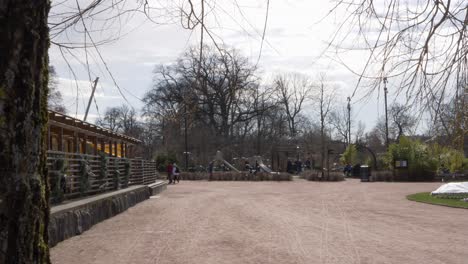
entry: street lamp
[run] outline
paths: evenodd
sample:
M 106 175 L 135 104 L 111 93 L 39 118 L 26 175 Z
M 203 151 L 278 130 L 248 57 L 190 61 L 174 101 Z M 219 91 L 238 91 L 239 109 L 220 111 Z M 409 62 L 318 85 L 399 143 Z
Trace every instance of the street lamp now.
M 334 150 L 332 149 L 328 149 L 327 152 L 327 175 L 329 179 L 330 171 L 329 158 L 330 154 L 333 154 L 334 152 Z
M 185 157 L 185 170 L 188 171 L 188 157 L 191 153 L 187 151 L 184 151 L 183 153 Z
M 189 156 L 188 147 L 188 135 L 187 131 L 188 127 L 187 122 L 187 106 L 185 102 L 184 107 L 184 130 L 185 148 L 185 154 L 186 152 L 185 161 L 185 169 L 187 172 L 188 168 L 188 154 Z
M 347 104 L 348 116 L 348 145 L 351 144 L 351 106 L 350 101 L 351 103 L 351 97 L 347 97 L 348 105 Z
M 388 94 L 387 85 L 387 81 L 388 83 L 387 77 L 385 77 L 383 78 L 384 86 L 384 91 L 385 109 L 385 126 L 386 132 L 385 130 L 386 136 L 386 140 L 385 145 L 386 143 L 386 149 L 388 150 L 389 143 L 388 132 L 388 118 L 387 101 L 387 92 Z
M 167 116 L 171 114 L 172 109 L 168 108 L 165 108 L 161 114 L 162 120 L 161 129 L 162 143 L 164 147 L 165 152 L 168 153 L 167 142 L 167 138 L 166 134 L 167 130 L 166 126 L 168 126 Z

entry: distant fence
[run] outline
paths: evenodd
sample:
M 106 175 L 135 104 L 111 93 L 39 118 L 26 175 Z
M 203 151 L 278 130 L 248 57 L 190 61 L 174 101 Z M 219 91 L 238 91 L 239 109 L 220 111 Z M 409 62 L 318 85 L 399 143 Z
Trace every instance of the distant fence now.
M 48 151 L 47 156 L 47 163 L 49 175 L 49 183 L 51 191 L 51 202 L 58 203 L 63 200 L 107 192 L 114 190 L 125 188 L 132 185 L 144 185 L 154 183 L 158 177 L 156 162 L 147 160 L 112 157 L 105 155 L 93 155 L 74 153 L 70 153 L 55 151 Z
M 468 174 L 460 173 L 439 173 L 441 174 L 436 174 L 435 179 L 437 181 L 442 181 L 446 182 L 455 181 L 464 181 L 468 180 Z

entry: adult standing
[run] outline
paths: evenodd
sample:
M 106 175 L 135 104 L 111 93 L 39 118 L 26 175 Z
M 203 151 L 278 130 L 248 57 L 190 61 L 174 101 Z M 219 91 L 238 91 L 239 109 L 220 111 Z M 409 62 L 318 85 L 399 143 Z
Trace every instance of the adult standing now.
M 292 167 L 293 167 L 291 160 L 288 160 L 287 163 L 287 171 L 288 173 L 292 173 L 293 169 Z
M 214 166 L 214 162 L 212 160 L 209 164 L 208 171 L 209 169 L 210 179 L 212 179 Z
M 180 171 L 177 165 L 175 164 L 177 163 L 173 163 L 172 168 L 173 183 L 175 184 L 175 182 L 179 183 L 180 179 L 179 178 Z
M 169 163 L 167 166 L 166 171 L 167 169 L 167 179 L 169 180 L 169 184 L 171 184 L 173 181 L 173 167 L 172 163 Z

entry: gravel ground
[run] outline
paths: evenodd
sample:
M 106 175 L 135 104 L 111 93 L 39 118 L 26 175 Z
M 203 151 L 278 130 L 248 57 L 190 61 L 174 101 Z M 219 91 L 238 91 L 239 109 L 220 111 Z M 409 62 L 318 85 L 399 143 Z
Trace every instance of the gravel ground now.
M 169 186 L 167 191 L 135 206 L 123 213 L 99 224 L 83 234 L 60 243 L 50 251 L 53 263 L 137 263 L 141 264 L 166 263 L 200 263 L 204 264 L 235 263 L 272 263 L 276 264 L 295 263 L 347 263 L 426 263 L 468 264 L 468 210 L 437 206 L 407 201 L 405 195 L 413 193 L 434 190 L 440 183 L 361 183 L 356 180 L 326 183 L 298 180 L 293 182 L 185 182 Z

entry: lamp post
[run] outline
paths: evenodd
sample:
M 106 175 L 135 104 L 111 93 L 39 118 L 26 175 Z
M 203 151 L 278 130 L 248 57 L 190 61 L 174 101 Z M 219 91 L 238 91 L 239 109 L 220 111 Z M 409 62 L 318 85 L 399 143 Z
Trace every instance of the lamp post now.
M 387 81 L 388 83 L 387 77 L 385 77 L 383 78 L 384 86 L 384 92 L 385 110 L 385 129 L 386 136 L 385 140 L 386 149 L 388 150 L 389 143 L 388 132 L 388 118 L 387 101 L 387 95 L 388 91 L 387 88 Z
M 188 131 L 187 116 L 187 106 L 188 105 L 184 104 L 184 132 L 185 150 L 185 169 L 187 172 L 188 168 L 188 154 L 189 156 L 188 147 L 188 136 L 187 129 Z
M 329 179 L 330 171 L 329 156 L 334 153 L 334 150 L 332 149 L 327 149 L 327 176 Z
M 183 153 L 185 157 L 185 171 L 188 171 L 188 157 L 191 153 L 186 151 L 184 152 Z
M 350 103 L 351 99 L 350 97 L 347 97 L 348 105 L 347 104 L 348 116 L 348 145 L 351 144 L 351 107 Z

